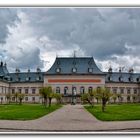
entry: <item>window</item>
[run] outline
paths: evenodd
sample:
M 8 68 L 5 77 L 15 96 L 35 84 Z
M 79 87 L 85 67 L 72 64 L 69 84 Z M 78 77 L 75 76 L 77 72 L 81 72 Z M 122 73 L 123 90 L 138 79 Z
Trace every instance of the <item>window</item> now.
M 136 78 L 136 81 L 139 82 L 139 78 Z
M 134 88 L 134 94 L 137 94 L 137 90 L 138 89 Z
M 32 94 L 35 94 L 36 90 L 34 87 L 32 90 Z
M 68 87 L 64 87 L 64 95 L 67 95 L 68 93 Z
M 130 102 L 130 96 L 127 96 L 127 101 Z
M 32 97 L 32 101 L 35 101 L 35 97 Z
M 120 82 L 124 80 L 123 79 L 122 77 L 119 77 L 119 80 Z
M 56 93 L 60 93 L 60 87 L 56 87 Z
M 19 87 L 18 92 L 21 93 L 22 91 L 21 87 L 20 89 Z
M 28 94 L 28 88 L 25 89 L 25 94 Z
M 59 73 L 61 72 L 61 69 L 60 68 L 56 68 L 56 72 Z
M 88 68 L 88 72 L 91 73 L 93 72 L 93 69 L 92 68 Z
M 134 78 L 130 77 L 128 78 L 129 82 L 132 82 L 134 80 L 132 79 Z
M 124 88 L 120 88 L 120 93 L 123 94 L 124 92 Z
M 41 80 L 41 79 L 40 75 L 39 77 L 36 77 L 37 82 L 38 81 Z
M 31 78 L 30 77 L 26 77 L 26 81 L 30 81 Z
M 16 93 L 15 92 L 15 89 L 12 89 L 12 94 Z
M 117 88 L 113 88 L 113 93 L 116 94 L 117 92 Z
M 127 94 L 130 94 L 131 90 L 129 89 L 131 88 L 127 89 Z
M 15 101 L 15 97 L 12 97 L 12 101 Z
M 83 94 L 85 93 L 85 88 L 83 87 L 80 88 L 80 93 Z
M 28 97 L 25 97 L 25 101 L 28 101 Z
M 93 88 L 91 87 L 88 88 L 88 93 L 92 93 Z
M 72 68 L 72 72 L 75 73 L 77 72 L 77 69 L 76 68 Z

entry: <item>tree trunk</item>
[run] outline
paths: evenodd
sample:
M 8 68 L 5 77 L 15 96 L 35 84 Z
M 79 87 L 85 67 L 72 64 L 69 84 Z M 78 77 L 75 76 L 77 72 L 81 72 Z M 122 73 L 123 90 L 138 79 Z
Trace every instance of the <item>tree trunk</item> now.
M 93 106 L 93 105 L 91 101 L 89 100 L 87 100 L 88 102 L 91 106 L 92 108 Z
M 102 112 L 105 112 L 106 103 L 106 99 L 103 98 L 102 101 Z
M 45 97 L 44 102 L 45 107 L 47 107 L 47 97 L 46 99 Z
M 20 106 L 22 104 L 22 100 L 20 98 Z
M 51 102 L 52 98 L 49 98 L 49 108 L 51 106 Z

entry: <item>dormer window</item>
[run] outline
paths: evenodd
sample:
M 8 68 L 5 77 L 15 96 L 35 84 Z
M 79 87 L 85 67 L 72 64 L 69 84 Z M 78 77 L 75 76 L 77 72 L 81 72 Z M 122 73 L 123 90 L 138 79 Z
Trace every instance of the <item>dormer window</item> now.
M 112 77 L 108 77 L 108 81 L 112 81 Z
M 92 68 L 88 68 L 88 72 L 91 73 L 93 72 L 93 69 Z
M 72 72 L 75 73 L 77 72 L 77 69 L 76 68 L 72 68 Z
M 31 78 L 30 77 L 26 77 L 26 81 L 30 81 Z
M 41 80 L 41 79 L 40 75 L 39 77 L 36 77 L 37 82 L 38 81 Z
M 133 81 L 132 77 L 130 77 L 128 78 L 129 82 L 132 82 Z
M 119 81 L 123 81 L 122 77 L 119 77 Z
M 56 68 L 56 72 L 59 73 L 61 72 L 61 68 Z

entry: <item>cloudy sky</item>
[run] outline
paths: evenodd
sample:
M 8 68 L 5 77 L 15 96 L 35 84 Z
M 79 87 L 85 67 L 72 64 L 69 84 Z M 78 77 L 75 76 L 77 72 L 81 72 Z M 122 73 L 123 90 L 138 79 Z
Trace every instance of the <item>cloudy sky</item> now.
M 55 60 L 56 56 L 72 56 L 75 49 L 77 56 L 93 56 L 98 66 L 102 70 L 106 72 L 110 65 L 111 65 L 114 71 L 118 71 L 119 67 L 125 67 L 123 71 L 128 71 L 129 68 L 134 68 L 134 72 L 140 72 L 140 8 L 9 8 L 0 8 L 0 59 L 7 63 L 9 71 L 11 72 L 15 70 L 15 68 L 20 68 L 21 71 L 25 71 L 29 68 L 35 71 L 38 66 L 44 71 L 48 70 Z

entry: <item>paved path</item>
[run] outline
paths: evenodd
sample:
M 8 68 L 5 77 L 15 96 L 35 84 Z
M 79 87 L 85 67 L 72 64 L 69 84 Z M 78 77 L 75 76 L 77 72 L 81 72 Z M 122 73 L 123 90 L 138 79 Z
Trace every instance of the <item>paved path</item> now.
M 84 109 L 82 105 L 66 105 L 61 108 L 41 118 L 35 120 L 27 121 L 16 121 L 0 120 L 0 130 L 1 132 L 5 130 L 10 131 L 17 131 L 17 132 L 21 131 L 25 132 L 26 131 L 47 131 L 45 132 L 52 131 L 91 131 L 93 132 L 98 131 L 102 132 L 103 131 L 128 131 L 135 131 L 140 132 L 140 121 L 131 121 L 115 122 L 103 122 L 98 120 L 88 112 Z

